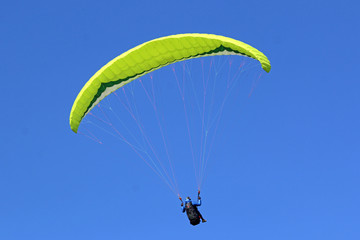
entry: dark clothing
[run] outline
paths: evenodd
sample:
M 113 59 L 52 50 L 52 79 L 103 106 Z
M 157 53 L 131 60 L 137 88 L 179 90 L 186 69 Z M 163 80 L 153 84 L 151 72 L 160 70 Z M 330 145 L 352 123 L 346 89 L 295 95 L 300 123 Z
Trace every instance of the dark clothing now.
M 201 206 L 201 201 L 199 198 L 198 203 L 193 204 L 190 200 L 185 201 L 185 206 L 183 206 L 182 211 L 183 212 L 187 211 L 186 212 L 186 213 L 190 221 L 190 224 L 195 225 L 199 224 L 200 223 L 200 219 L 203 219 L 202 216 L 197 208 L 197 206 Z

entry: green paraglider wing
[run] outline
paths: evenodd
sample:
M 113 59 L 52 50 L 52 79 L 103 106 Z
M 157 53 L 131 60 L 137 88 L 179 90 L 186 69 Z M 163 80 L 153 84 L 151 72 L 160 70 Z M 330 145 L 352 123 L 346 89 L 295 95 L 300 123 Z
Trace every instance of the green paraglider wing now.
M 95 73 L 85 85 L 78 95 L 72 107 L 70 115 L 70 123 L 71 129 L 76 133 L 81 121 L 92 108 L 108 95 L 126 84 L 146 74 L 169 64 L 193 58 L 216 55 L 240 55 L 249 57 L 258 60 L 265 71 L 269 72 L 271 68 L 270 62 L 264 54 L 249 45 L 231 38 L 209 34 L 180 34 L 160 38 L 144 43 L 131 49 L 112 60 Z

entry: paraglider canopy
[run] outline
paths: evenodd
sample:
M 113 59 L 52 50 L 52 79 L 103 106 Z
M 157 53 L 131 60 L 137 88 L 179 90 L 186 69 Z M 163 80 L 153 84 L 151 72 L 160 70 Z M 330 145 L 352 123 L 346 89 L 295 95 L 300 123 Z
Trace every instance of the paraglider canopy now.
M 112 60 L 92 76 L 79 93 L 73 105 L 70 115 L 70 125 L 72 130 L 76 133 L 82 120 L 90 110 L 109 94 L 128 83 L 146 74 L 169 64 L 188 59 L 206 56 L 221 55 L 240 55 L 252 58 L 258 60 L 265 71 L 269 72 L 271 68 L 270 62 L 264 54 L 251 46 L 240 41 L 227 37 L 209 34 L 199 34 L 185 34 L 173 35 L 156 39 L 142 44 L 124 53 Z

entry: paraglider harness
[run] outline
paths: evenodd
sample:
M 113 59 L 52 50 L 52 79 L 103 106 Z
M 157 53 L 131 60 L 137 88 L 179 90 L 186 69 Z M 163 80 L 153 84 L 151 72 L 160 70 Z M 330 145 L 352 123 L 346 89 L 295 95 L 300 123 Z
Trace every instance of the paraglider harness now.
M 181 205 L 183 208 L 183 212 L 186 211 L 186 213 L 190 222 L 190 224 L 195 225 L 199 224 L 200 223 L 200 219 L 202 219 L 202 217 L 197 207 L 198 205 L 199 207 L 201 203 L 200 201 L 200 204 L 192 204 L 192 203 L 191 199 L 186 199 L 185 202 L 185 207 L 183 207 L 184 205 L 184 203 L 181 197 L 179 195 L 180 202 L 181 200 Z M 198 200 L 201 201 L 200 193 L 200 189 L 198 192 Z

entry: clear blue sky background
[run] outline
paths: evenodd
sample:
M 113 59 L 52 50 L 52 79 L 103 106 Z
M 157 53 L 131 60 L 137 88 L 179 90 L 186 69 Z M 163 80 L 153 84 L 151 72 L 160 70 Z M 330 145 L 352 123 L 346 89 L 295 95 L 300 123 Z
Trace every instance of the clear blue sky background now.
M 360 87 L 358 69 L 360 32 L 359 3 L 351 1 L 207 1 L 3 1 L 0 5 L 0 72 L 2 108 L 0 122 L 0 239 L 9 240 L 22 239 L 189 239 L 328 239 L 360 239 L 360 137 L 359 91 Z M 200 208 L 209 222 L 193 228 L 179 209 L 179 201 L 140 160 L 131 161 L 132 155 L 117 155 L 105 151 L 103 146 L 73 133 L 69 128 L 68 119 L 72 103 L 82 86 L 97 69 L 118 54 L 145 41 L 167 35 L 188 32 L 213 33 L 236 38 L 259 48 L 270 58 L 273 68 L 269 75 L 259 85 L 242 112 L 223 122 L 222 132 L 218 137 L 209 176 L 203 188 L 204 205 Z M 237 102 L 227 105 L 236 112 Z

